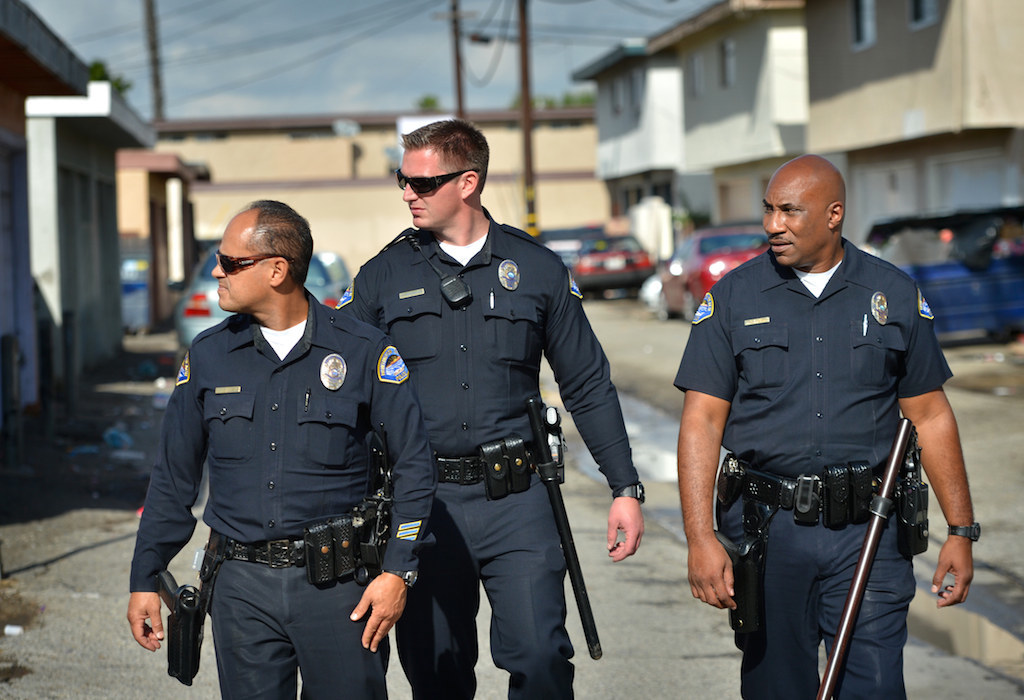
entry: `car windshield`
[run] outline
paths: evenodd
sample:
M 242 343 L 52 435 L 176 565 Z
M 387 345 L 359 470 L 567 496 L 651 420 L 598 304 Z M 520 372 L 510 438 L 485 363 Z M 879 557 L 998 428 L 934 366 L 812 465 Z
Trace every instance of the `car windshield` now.
M 617 252 L 630 253 L 640 252 L 642 250 L 637 240 L 630 236 L 622 236 L 595 240 L 583 241 L 580 250 L 580 254 Z
M 766 235 L 759 233 L 746 233 L 742 234 L 726 234 L 709 236 L 701 239 L 699 245 L 700 254 L 705 255 L 715 252 L 722 252 L 728 250 L 747 250 L 757 248 L 763 245 L 766 240 Z

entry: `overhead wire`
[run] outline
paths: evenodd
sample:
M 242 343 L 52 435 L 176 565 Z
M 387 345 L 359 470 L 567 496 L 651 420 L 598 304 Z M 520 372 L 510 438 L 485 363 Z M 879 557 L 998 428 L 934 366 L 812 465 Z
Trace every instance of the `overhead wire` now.
M 185 95 L 177 100 L 177 104 L 186 104 L 222 91 L 243 87 L 289 71 L 293 69 L 316 61 L 325 56 L 341 51 L 362 40 L 379 34 L 382 29 L 409 21 L 446 0 L 426 0 L 419 3 L 423 7 L 412 11 L 407 10 L 410 4 L 417 4 L 415 0 L 413 2 L 395 3 L 396 7 L 390 8 L 387 15 L 381 13 L 383 20 L 362 32 L 356 34 L 335 45 L 319 49 L 294 61 L 280 65 L 273 70 L 260 72 L 213 87 Z M 381 8 L 379 3 L 377 9 Z
M 141 16 L 139 21 L 122 24 L 69 39 L 70 43 L 76 46 L 122 34 L 140 31 L 141 27 Z M 158 21 L 162 22 L 170 20 L 192 10 L 197 7 L 208 7 L 224 0 L 198 0 L 197 2 L 181 7 L 177 7 L 170 11 L 158 13 Z

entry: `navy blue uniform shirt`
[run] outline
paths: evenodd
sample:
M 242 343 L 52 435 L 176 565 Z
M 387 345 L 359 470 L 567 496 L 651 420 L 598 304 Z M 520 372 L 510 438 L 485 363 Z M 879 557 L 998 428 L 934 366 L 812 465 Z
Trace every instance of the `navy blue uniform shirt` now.
M 790 268 L 779 265 L 769 251 L 735 269 L 716 284 L 698 309 L 674 385 L 732 402 L 722 445 L 759 468 L 780 475 L 818 474 L 827 465 L 863 459 L 876 468 L 884 465 L 898 426 L 898 398 L 916 396 L 940 388 L 951 374 L 935 335 L 930 309 L 911 278 L 894 266 L 868 254 L 843 239 L 843 260 L 818 299 L 814 297 Z
M 417 570 L 416 550 L 421 546 L 437 480 L 419 406 L 400 357 L 383 333 L 322 305 L 307 293 L 310 308 L 303 337 L 282 361 L 249 315 L 235 315 L 197 337 L 185 359 L 165 415 L 160 444 L 139 529 L 131 575 L 131 591 L 156 591 L 155 576 L 189 540 L 196 522 L 190 510 L 198 495 L 204 458 L 209 460 L 209 497 L 203 521 L 215 531 L 245 543 L 302 536 L 304 525 L 349 511 L 366 495 L 368 474 L 367 435 L 383 422 L 393 462 L 394 497 L 392 538 L 386 552 L 384 569 Z M 339 388 L 328 388 L 337 381 L 322 377 L 326 357 L 340 355 L 346 368 L 341 374 L 337 361 L 329 362 L 343 379 Z
M 612 490 L 638 482 L 617 395 L 611 381 L 609 364 L 583 310 L 579 293 L 560 257 L 523 232 L 491 221 L 484 247 L 464 267 L 442 251 L 430 231 L 409 229 L 402 236 L 416 236 L 423 254 L 417 252 L 407 240 L 397 240 L 363 266 L 354 282 L 352 296 L 342 300 L 343 307 L 390 334 L 408 364 L 422 405 L 433 451 L 446 457 L 475 455 L 480 444 L 516 433 L 528 441 L 532 435 L 526 409 L 526 399 L 539 396 L 539 372 L 542 354 L 548 358 L 565 405 Z M 461 277 L 471 287 L 472 303 L 454 310 L 441 295 L 439 277 L 423 253 L 443 272 Z

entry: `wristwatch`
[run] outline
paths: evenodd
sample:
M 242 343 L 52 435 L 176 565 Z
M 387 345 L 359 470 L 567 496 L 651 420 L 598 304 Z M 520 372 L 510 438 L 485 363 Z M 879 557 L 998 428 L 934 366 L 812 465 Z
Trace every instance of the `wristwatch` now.
M 613 492 L 613 498 L 616 498 L 624 496 L 635 498 L 641 503 L 645 503 L 645 490 L 643 484 L 639 482 L 623 487 Z
M 972 542 L 976 542 L 980 537 L 981 531 L 981 527 L 979 523 L 975 522 L 969 526 L 949 526 L 948 531 L 948 535 L 954 535 L 969 538 Z
M 395 575 L 401 578 L 405 584 L 407 588 L 411 588 L 416 582 L 418 578 L 418 571 L 413 570 L 411 571 L 389 570 L 385 570 L 385 572 Z

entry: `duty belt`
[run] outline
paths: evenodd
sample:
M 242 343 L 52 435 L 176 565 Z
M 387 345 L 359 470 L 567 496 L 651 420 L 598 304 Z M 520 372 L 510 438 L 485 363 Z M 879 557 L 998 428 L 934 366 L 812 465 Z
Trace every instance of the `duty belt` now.
M 257 542 L 253 543 L 244 543 L 228 538 L 224 538 L 226 542 L 225 558 L 264 564 L 274 568 L 284 568 L 292 566 L 303 566 L 305 562 L 304 541 L 302 537 Z
M 777 506 L 787 510 L 794 508 L 794 502 L 798 487 L 804 484 L 804 488 L 820 491 L 820 482 L 818 478 L 813 476 L 804 476 L 796 479 L 783 477 L 746 468 L 745 472 L 744 493 L 747 498 L 773 507 Z
M 449 458 L 437 456 L 435 460 L 437 464 L 439 481 L 449 483 L 455 483 L 463 485 L 473 485 L 482 481 L 484 472 L 483 460 L 478 456 Z

